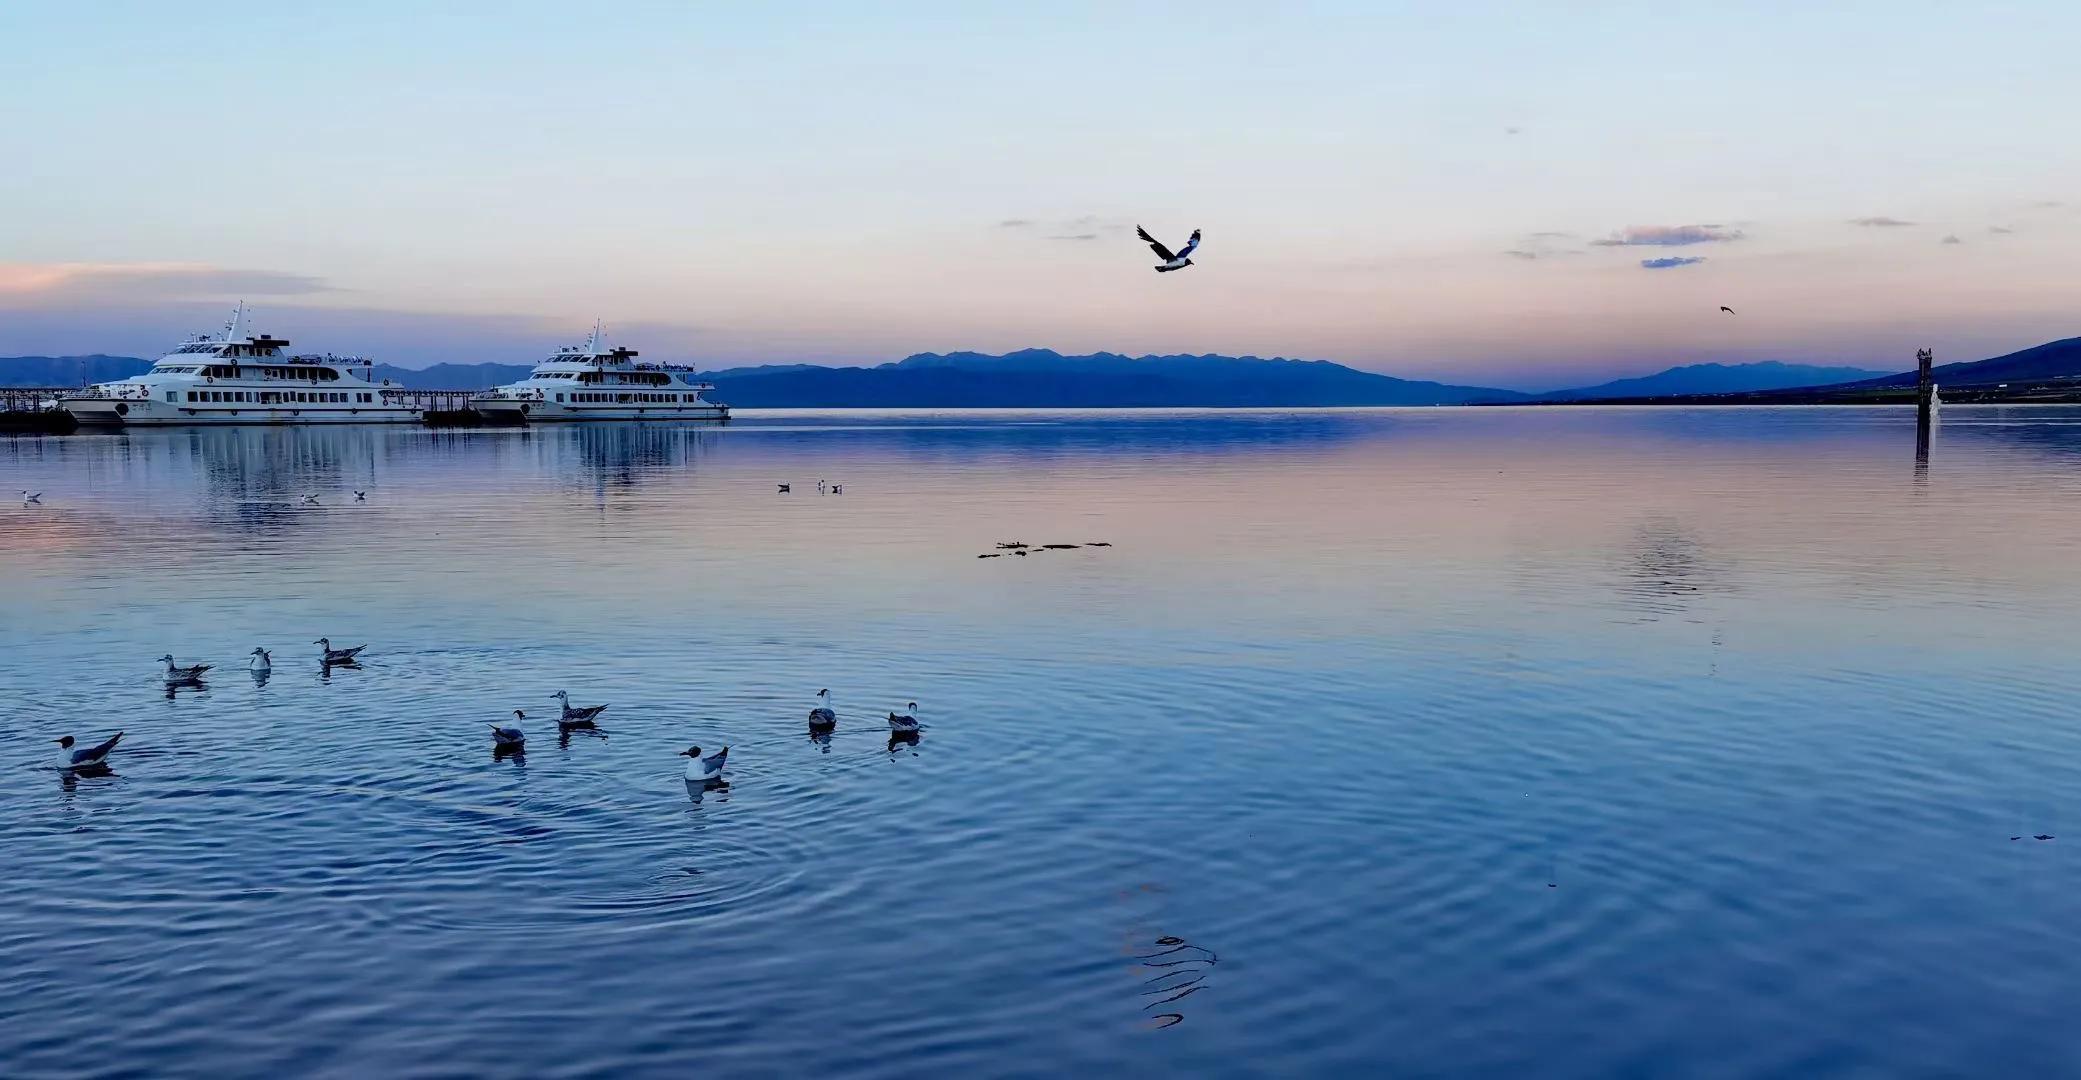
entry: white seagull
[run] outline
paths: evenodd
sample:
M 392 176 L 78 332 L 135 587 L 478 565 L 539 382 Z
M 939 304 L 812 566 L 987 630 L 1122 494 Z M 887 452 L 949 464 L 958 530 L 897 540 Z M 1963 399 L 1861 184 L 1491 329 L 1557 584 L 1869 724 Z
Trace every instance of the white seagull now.
M 319 500 L 317 494 L 304 494 L 301 498 L 302 503 L 309 505 L 319 505 Z
M 330 645 L 329 638 L 322 638 L 312 643 L 320 644 L 323 649 L 323 662 L 327 664 L 354 663 L 360 652 L 366 649 L 366 645 L 345 649 L 333 649 Z
M 689 758 L 684 772 L 685 780 L 704 783 L 720 778 L 730 749 L 726 746 L 712 755 L 702 756 L 700 747 L 696 745 L 678 755 Z
M 123 736 L 123 732 L 119 731 L 103 743 L 93 747 L 75 749 L 75 739 L 69 735 L 56 740 L 61 749 L 60 768 L 69 770 L 94 768 L 105 764 L 105 759 Z
M 907 712 L 901 714 L 893 712 L 888 715 L 888 720 L 891 731 L 897 733 L 917 732 L 921 726 L 917 718 L 918 705 L 915 701 L 907 703 Z
M 524 719 L 524 712 L 518 709 L 514 710 L 515 722 L 512 726 L 490 725 L 496 746 L 501 747 L 518 747 L 524 744 L 525 737 L 521 728 L 517 726 L 519 721 Z
M 356 502 L 365 501 L 367 492 L 359 489 L 353 492 Z
M 1137 235 L 1144 241 L 1148 243 L 1154 252 L 1164 263 L 1153 268 L 1158 272 L 1168 272 L 1182 269 L 1194 264 L 1190 256 L 1200 243 L 1201 233 L 1197 228 L 1193 231 L 1186 245 L 1174 254 L 1165 245 L 1155 240 L 1144 228 L 1137 226 Z
M 271 671 L 271 653 L 264 648 L 256 647 L 249 655 L 249 667 L 256 672 L 266 672 Z
M 207 664 L 188 666 L 176 666 L 173 657 L 169 654 L 158 659 L 166 664 L 164 679 L 168 684 L 192 683 L 198 681 L 206 671 L 210 670 L 212 666 Z
M 40 505 L 41 496 L 41 492 L 32 492 L 26 489 L 21 489 L 20 492 L 24 506 L 35 504 Z
M 814 731 L 828 731 L 835 728 L 836 720 L 835 712 L 830 706 L 829 689 L 820 689 L 817 693 L 817 703 L 808 714 L 810 728 Z

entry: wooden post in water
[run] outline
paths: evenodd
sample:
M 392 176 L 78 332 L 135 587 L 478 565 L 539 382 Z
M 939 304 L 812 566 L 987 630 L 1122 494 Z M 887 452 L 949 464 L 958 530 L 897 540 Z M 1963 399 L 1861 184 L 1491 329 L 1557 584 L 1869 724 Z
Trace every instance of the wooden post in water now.
M 1927 348 L 1918 350 L 1916 461 L 1926 466 L 1929 457 L 1932 417 L 1933 381 L 1932 377 L 1933 351 Z

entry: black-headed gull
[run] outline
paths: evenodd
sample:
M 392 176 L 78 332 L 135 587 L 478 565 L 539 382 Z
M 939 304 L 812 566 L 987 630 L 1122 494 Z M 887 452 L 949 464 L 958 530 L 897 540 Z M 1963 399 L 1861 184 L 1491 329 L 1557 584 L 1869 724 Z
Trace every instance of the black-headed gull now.
M 1201 233 L 1197 228 L 1193 231 L 1186 245 L 1175 253 L 1156 240 L 1144 228 L 1137 226 L 1137 234 L 1143 241 L 1147 242 L 1158 257 L 1165 261 L 1154 268 L 1158 272 L 1168 272 L 1182 269 L 1193 264 L 1193 260 L 1189 257 L 1200 243 Z
M 26 489 L 22 489 L 20 493 L 25 506 L 36 504 L 40 505 L 41 496 L 41 492 L 32 492 Z
M 835 727 L 836 721 L 835 711 L 830 707 L 830 693 L 828 689 L 821 689 L 816 693 L 817 703 L 808 713 L 810 729 L 815 730 L 827 731 Z
M 104 742 L 90 748 L 76 748 L 76 740 L 69 735 L 56 740 L 61 749 L 61 769 L 89 769 L 104 765 L 108 755 L 123 736 L 123 732 L 119 731 Z
M 918 731 L 921 726 L 916 715 L 919 706 L 913 701 L 907 704 L 907 711 L 903 713 L 891 712 L 888 716 L 888 720 L 891 731 L 901 733 Z
M 496 746 L 503 747 L 517 747 L 523 744 L 525 739 L 524 733 L 518 725 L 519 721 L 525 718 L 524 712 L 516 709 L 514 713 L 515 721 L 513 725 L 504 726 L 496 724 L 490 725 Z
M 696 745 L 678 755 L 689 758 L 684 772 L 685 780 L 706 783 L 719 778 L 724 768 L 729 750 L 727 746 L 711 755 L 703 757 L 700 746 Z

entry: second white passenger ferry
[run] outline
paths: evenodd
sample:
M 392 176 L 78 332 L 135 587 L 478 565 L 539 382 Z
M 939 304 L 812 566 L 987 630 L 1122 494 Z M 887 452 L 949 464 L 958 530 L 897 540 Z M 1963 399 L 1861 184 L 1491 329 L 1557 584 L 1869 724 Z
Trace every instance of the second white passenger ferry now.
M 527 379 L 495 388 L 471 399 L 471 408 L 493 418 L 552 421 L 680 419 L 727 421 L 728 406 L 702 398 L 714 385 L 694 380 L 694 369 L 689 366 L 635 361 L 635 350 L 605 347 L 597 322 L 585 346 L 563 348 L 537 365 Z
M 246 311 L 241 303 L 218 337 L 195 336 L 156 361 L 149 372 L 123 380 L 101 383 L 59 397 L 57 404 L 84 425 L 282 424 L 412 422 L 421 419 L 421 410 L 389 394 L 403 389 L 373 382 L 371 361 L 356 357 L 287 355 L 288 341 L 265 334 L 243 336 Z

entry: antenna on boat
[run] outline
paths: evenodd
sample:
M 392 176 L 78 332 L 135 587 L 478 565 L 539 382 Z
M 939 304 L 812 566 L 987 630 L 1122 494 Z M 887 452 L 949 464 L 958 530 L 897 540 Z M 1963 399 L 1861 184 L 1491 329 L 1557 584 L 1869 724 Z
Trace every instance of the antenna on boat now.
M 222 336 L 222 341 L 229 342 L 235 340 L 247 313 L 242 300 L 237 303 L 231 317 L 225 325 Z
M 586 352 L 593 354 L 598 354 L 602 328 L 600 319 L 596 318 L 595 325 L 587 343 Z

